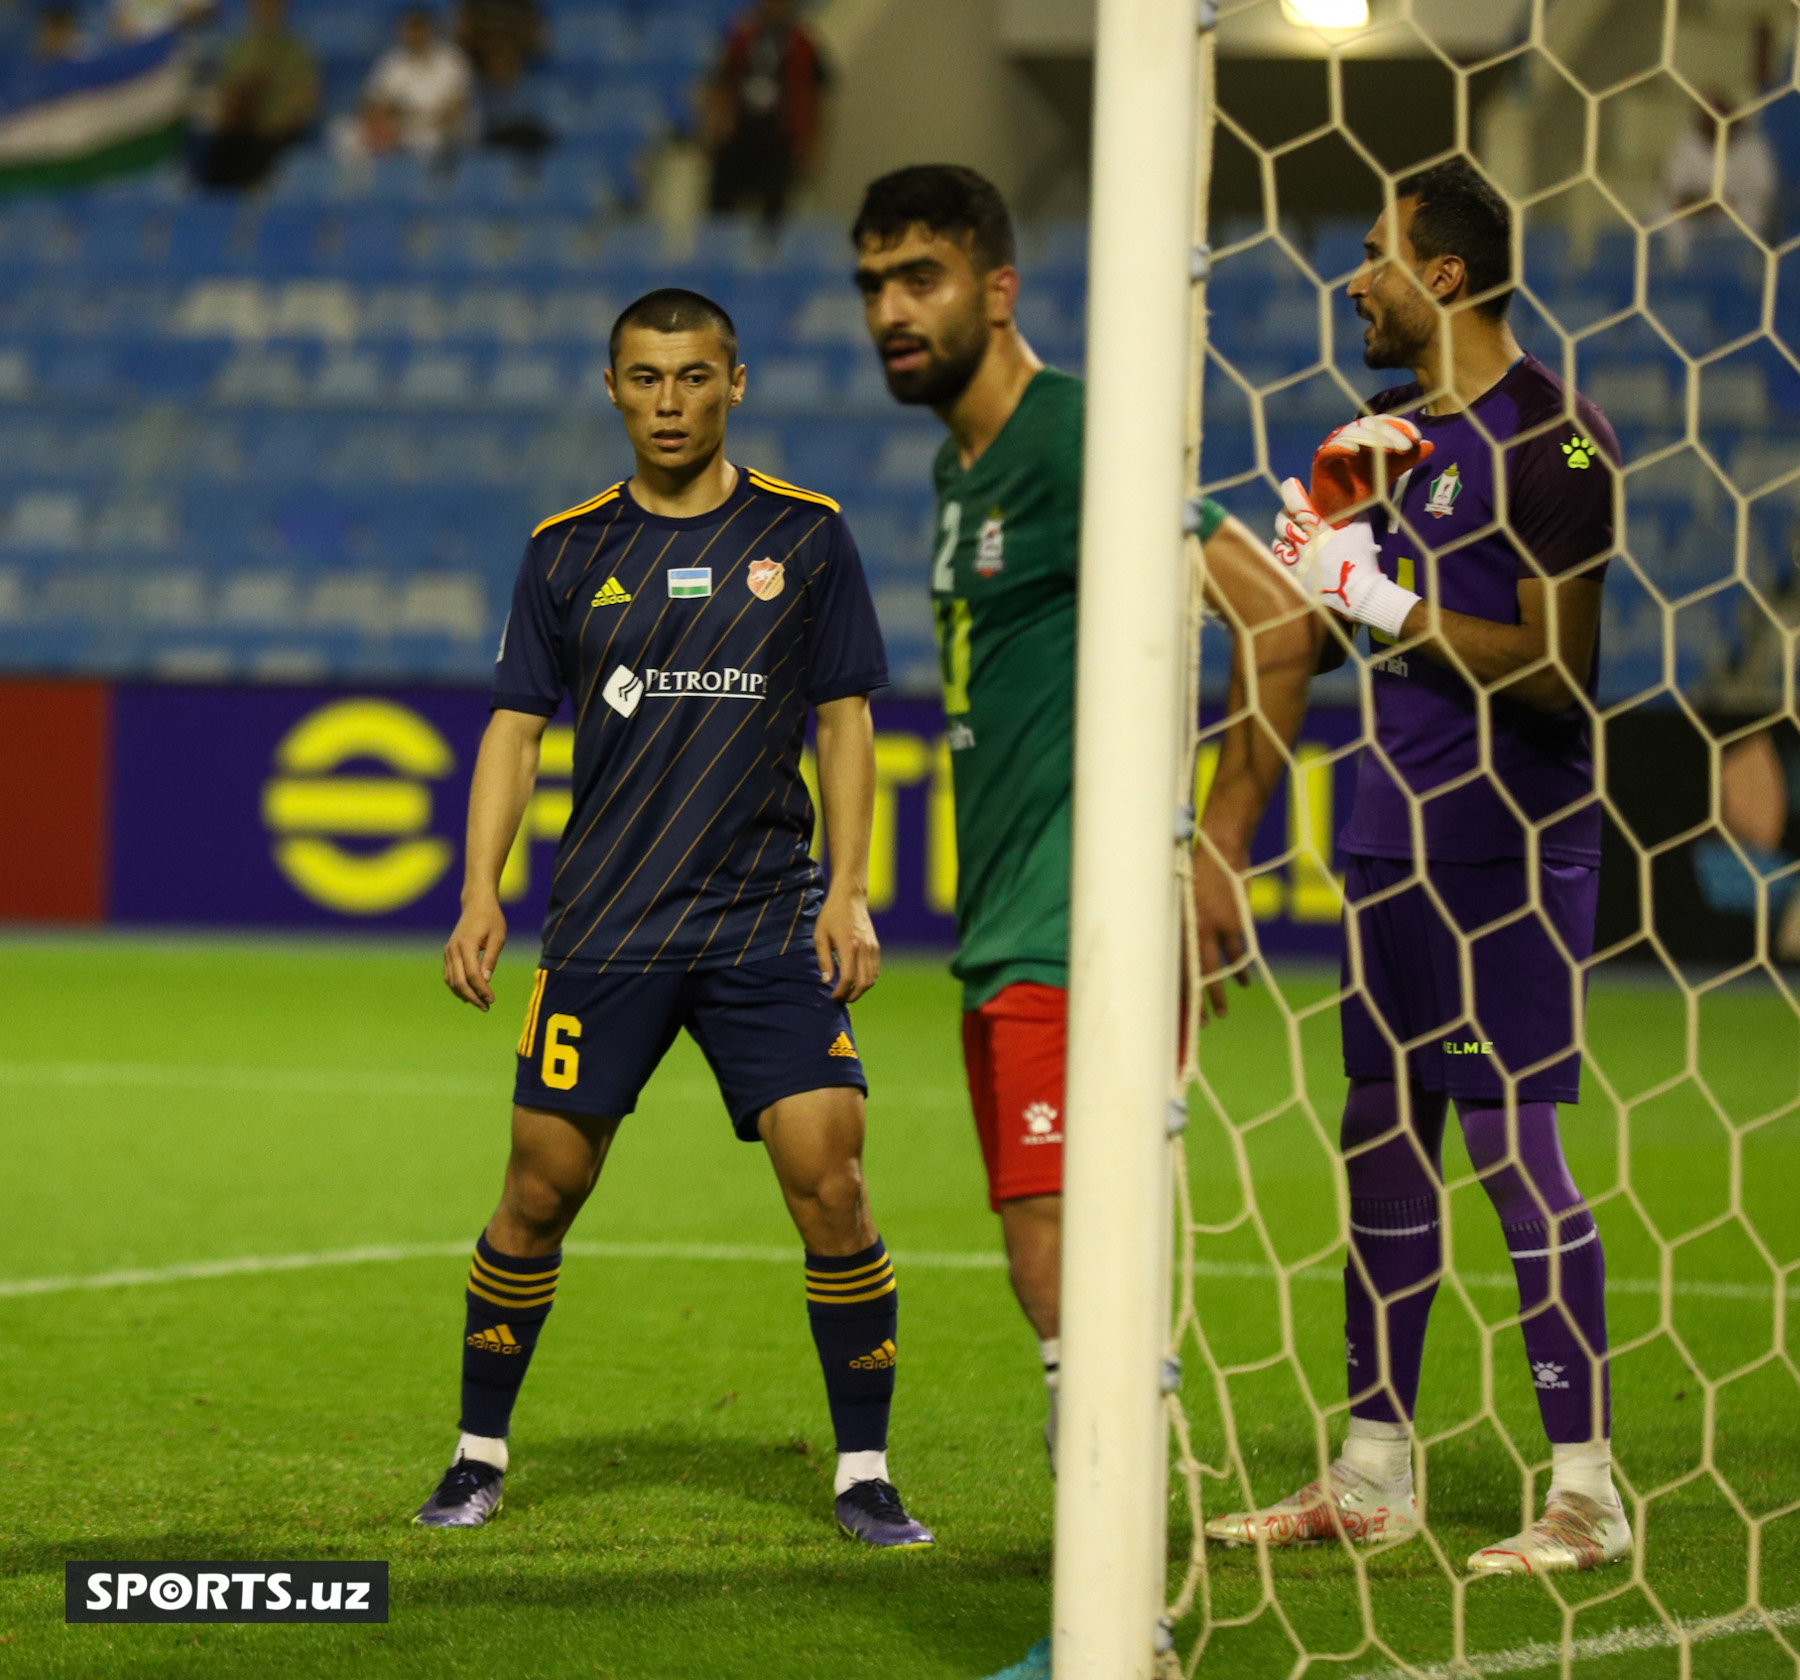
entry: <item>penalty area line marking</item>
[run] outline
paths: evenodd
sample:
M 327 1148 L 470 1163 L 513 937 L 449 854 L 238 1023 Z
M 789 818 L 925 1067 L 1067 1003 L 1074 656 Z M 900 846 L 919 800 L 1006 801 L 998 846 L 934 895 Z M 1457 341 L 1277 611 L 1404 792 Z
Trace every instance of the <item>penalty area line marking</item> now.
M 239 1257 L 150 1268 L 121 1269 L 90 1275 L 0 1280 L 0 1298 L 13 1298 L 310 1270 L 328 1267 L 391 1263 L 424 1258 L 463 1257 L 473 1251 L 471 1241 L 369 1246 L 284 1255 Z M 796 1264 L 803 1258 L 801 1247 L 572 1241 L 564 1244 L 563 1253 L 576 1257 L 628 1261 L 675 1261 Z M 898 1265 L 947 1270 L 1000 1269 L 1006 1264 L 1002 1253 L 921 1252 L 895 1254 Z
M 448 1097 L 492 1100 L 496 1105 L 511 1104 L 511 1072 L 459 1075 L 425 1071 L 385 1073 L 324 1068 L 314 1069 L 195 1064 L 74 1062 L 0 1062 L 0 1085 L 78 1090 L 211 1090 L 282 1096 L 352 1096 L 410 1098 Z M 909 1091 L 902 1107 L 940 1107 L 966 1100 L 959 1089 L 926 1087 Z M 717 1088 L 708 1081 L 669 1080 L 653 1088 L 659 1097 L 688 1100 L 713 1094 Z
M 349 1266 L 467 1255 L 474 1245 L 464 1240 L 432 1243 L 373 1245 L 284 1255 L 244 1256 L 150 1268 L 125 1268 L 78 1276 L 0 1279 L 0 1298 L 15 1298 Z M 603 1242 L 574 1240 L 564 1244 L 565 1255 L 606 1260 L 793 1264 L 801 1254 L 797 1246 Z M 933 1270 L 990 1270 L 1005 1267 L 1005 1255 L 991 1251 L 899 1251 L 893 1255 L 897 1266 Z M 1675 1295 L 1771 1300 L 1772 1289 L 1748 1284 L 1694 1282 L 1673 1284 Z M 1218 1280 L 1272 1281 L 1276 1274 L 1271 1267 L 1250 1263 L 1197 1261 L 1195 1276 Z M 1517 1287 L 1510 1274 L 1463 1275 L 1465 1287 L 1506 1292 Z M 1656 1279 L 1625 1278 L 1608 1280 L 1609 1291 L 1657 1295 L 1662 1287 Z M 1341 1283 L 1340 1270 L 1316 1265 L 1288 1275 L 1296 1282 Z M 1800 1288 L 1790 1286 L 1789 1298 L 1800 1298 Z
M 1572 1663 L 1595 1661 L 1621 1655 L 1692 1645 L 1800 1625 L 1800 1605 L 1765 1611 L 1745 1611 L 1719 1619 L 1685 1618 L 1673 1628 L 1659 1622 L 1625 1627 L 1572 1640 L 1567 1651 Z M 1490 1676 L 1530 1672 L 1563 1664 L 1564 1648 L 1559 1642 L 1539 1641 L 1495 1652 L 1471 1653 L 1463 1662 L 1381 1667 L 1358 1671 L 1347 1680 L 1463 1680 L 1472 1675 Z

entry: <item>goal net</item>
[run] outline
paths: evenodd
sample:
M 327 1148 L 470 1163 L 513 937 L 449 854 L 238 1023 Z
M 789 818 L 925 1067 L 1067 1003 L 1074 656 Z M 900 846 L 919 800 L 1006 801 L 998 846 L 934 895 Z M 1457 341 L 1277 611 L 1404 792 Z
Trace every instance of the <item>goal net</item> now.
M 1245 884 L 1257 936 L 1226 1022 L 1200 1026 L 1199 957 L 1189 928 L 1182 1071 L 1187 1130 L 1172 1146 L 1177 1221 L 1166 1671 L 1228 1675 L 1792 1675 L 1800 1671 L 1800 1290 L 1800 1021 L 1789 965 L 1800 957 L 1800 733 L 1795 733 L 1796 515 L 1800 510 L 1800 243 L 1785 136 L 1796 131 L 1795 5 L 1429 0 L 1360 0 L 1224 0 L 1202 41 L 1192 480 L 1266 539 L 1283 477 L 1306 479 L 1317 442 L 1406 371 L 1370 372 L 1346 285 L 1398 177 L 1457 153 L 1474 159 L 1514 211 L 1513 326 L 1521 345 L 1607 414 L 1621 443 L 1591 729 L 1605 835 L 1593 955 L 1551 938 L 1572 997 L 1582 1096 L 1558 1115 L 1568 1161 L 1604 1244 L 1616 1481 L 1635 1532 L 1635 1551 L 1613 1567 L 1532 1580 L 1472 1577 L 1470 1554 L 1524 1528 L 1542 1511 L 1550 1459 L 1533 1373 L 1509 1249 L 1450 1112 L 1436 1212 L 1443 1238 L 1412 1443 L 1422 1534 L 1408 1545 L 1222 1548 L 1201 1539 L 1206 1519 L 1272 1504 L 1326 1472 L 1347 1429 L 1344 1271 L 1352 1214 L 1338 1135 L 1345 1099 L 1339 1020 L 1347 999 L 1381 1012 L 1360 957 L 1339 977 L 1345 862 L 1334 850 L 1374 728 L 1374 662 L 1410 655 L 1362 636 L 1341 671 L 1321 678 Z M 1192 761 L 1200 803 L 1219 754 L 1230 644 L 1195 597 Z M 1555 921 L 1531 869 L 1527 905 L 1454 933 L 1466 984 L 1479 940 L 1518 917 Z M 1453 552 L 1420 559 L 1414 587 L 1430 602 Z M 1498 782 L 1485 725 L 1477 777 Z M 1421 1043 L 1384 1022 L 1395 1057 Z M 1555 1264 L 1545 1312 L 1567 1307 Z M 1452 1035 L 1481 1043 L 1477 1010 Z M 1426 857 L 1411 867 L 1437 905 Z

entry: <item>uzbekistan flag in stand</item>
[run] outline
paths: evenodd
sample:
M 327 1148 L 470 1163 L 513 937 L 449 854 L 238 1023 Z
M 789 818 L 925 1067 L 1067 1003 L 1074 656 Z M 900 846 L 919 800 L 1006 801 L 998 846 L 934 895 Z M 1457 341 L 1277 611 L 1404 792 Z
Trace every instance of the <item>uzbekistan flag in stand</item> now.
M 189 95 L 192 62 L 179 31 L 169 30 L 129 44 L 114 45 L 70 61 L 23 65 L 0 86 L 0 194 L 22 187 L 64 185 L 145 166 L 179 146 Z

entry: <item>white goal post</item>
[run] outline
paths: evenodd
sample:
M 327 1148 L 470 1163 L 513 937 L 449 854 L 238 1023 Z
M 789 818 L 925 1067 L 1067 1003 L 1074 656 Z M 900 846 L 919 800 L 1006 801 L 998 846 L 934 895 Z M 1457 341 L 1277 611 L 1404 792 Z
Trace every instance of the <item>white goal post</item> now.
M 1182 517 L 1189 481 L 1191 258 L 1198 14 L 1195 0 L 1098 0 L 1075 778 L 1060 1420 L 1054 1592 L 1054 1671 L 1059 1680 L 1148 1680 L 1156 1665 L 1166 1576 L 1167 1434 L 1160 1380 L 1169 1337 L 1173 1223 L 1168 1120 L 1175 1095 L 1180 948 L 1176 865 L 1189 737 L 1186 556 Z

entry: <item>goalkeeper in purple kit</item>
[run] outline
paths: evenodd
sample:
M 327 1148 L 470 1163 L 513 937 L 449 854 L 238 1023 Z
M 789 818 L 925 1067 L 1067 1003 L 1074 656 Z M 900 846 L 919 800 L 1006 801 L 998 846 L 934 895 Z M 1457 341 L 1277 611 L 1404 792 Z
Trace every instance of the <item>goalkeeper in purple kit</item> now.
M 1417 1532 L 1411 1433 L 1427 1318 L 1443 1267 L 1441 1137 L 1453 1102 L 1473 1165 L 1498 1214 L 1517 1278 L 1525 1347 L 1553 1462 L 1543 1516 L 1468 1559 L 1474 1573 L 1549 1573 L 1590 1569 L 1628 1555 L 1633 1536 L 1612 1479 L 1603 1257 L 1597 1226 L 1563 1160 L 1556 1105 L 1578 1099 L 1584 966 L 1592 955 L 1601 825 L 1591 746 L 1603 575 L 1614 540 L 1614 436 L 1603 415 L 1519 347 L 1508 325 L 1511 211 L 1471 165 L 1455 160 L 1401 180 L 1350 284 L 1371 368 L 1410 368 L 1416 382 L 1379 393 L 1368 415 L 1331 435 L 1315 461 L 1311 493 L 1290 479 L 1275 552 L 1303 592 L 1373 639 L 1374 742 L 1362 753 L 1354 809 L 1340 841 L 1347 865 L 1342 1027 L 1348 1095 L 1341 1133 L 1350 1193 L 1350 1255 L 1345 1269 L 1349 1436 L 1326 1476 L 1273 1507 L 1211 1519 L 1205 1532 L 1222 1542 L 1397 1541 Z

